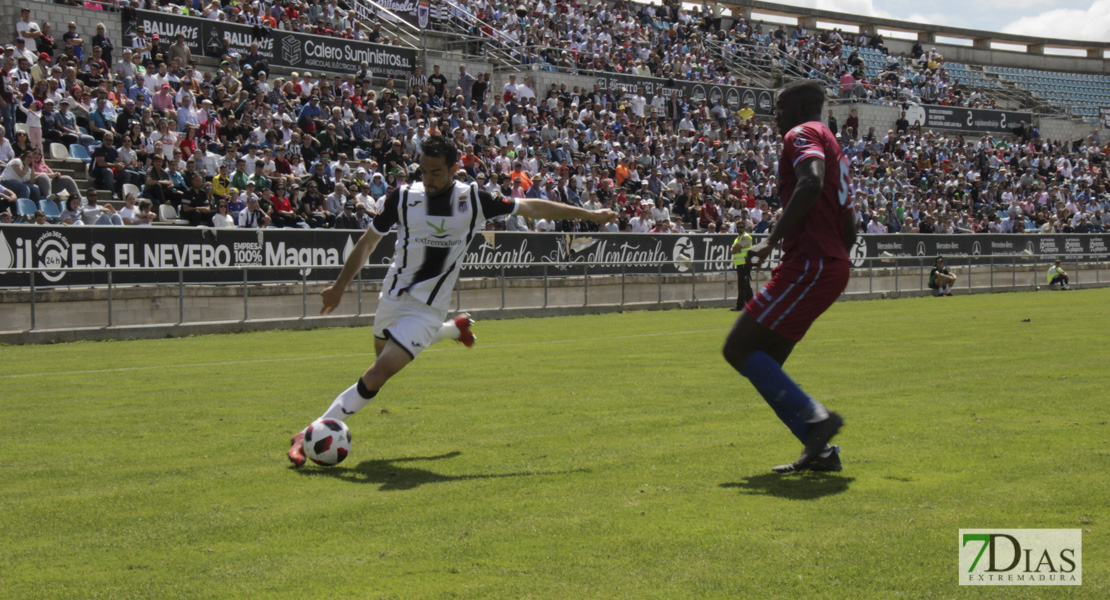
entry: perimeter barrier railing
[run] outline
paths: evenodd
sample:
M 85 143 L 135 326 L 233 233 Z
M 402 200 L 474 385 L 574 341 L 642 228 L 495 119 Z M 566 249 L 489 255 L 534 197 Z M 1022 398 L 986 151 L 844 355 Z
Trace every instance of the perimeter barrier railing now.
M 109 328 L 142 325 L 177 325 L 223 322 L 275 321 L 275 328 L 288 321 L 373 316 L 386 265 L 370 265 L 361 270 L 348 289 L 342 314 L 319 316 L 317 292 L 330 284 L 340 269 L 336 265 L 188 267 L 161 267 L 154 270 L 176 274 L 177 284 L 115 283 L 138 268 L 111 267 L 70 269 L 70 273 L 105 273 L 107 283 L 91 286 L 46 286 L 35 281 L 45 274 L 58 272 L 53 268 L 11 268 L 8 273 L 26 277 L 27 285 L 4 290 L 5 318 L 0 319 L 0 331 L 27 332 L 42 329 L 41 312 L 48 307 L 56 308 L 45 329 L 65 328 L 56 315 L 66 310 L 54 306 L 82 302 L 83 325 Z M 620 310 L 628 308 L 726 306 L 736 302 L 738 276 L 734 268 L 722 268 L 722 260 L 691 260 L 639 263 L 633 268 L 608 262 L 544 262 L 541 275 L 513 275 L 510 269 L 527 264 L 518 262 L 485 263 L 496 275 L 461 278 L 452 293 L 452 310 L 484 312 L 488 317 L 507 309 L 590 308 Z M 1047 270 L 1058 257 L 1069 275 L 1072 288 L 1101 287 L 1110 285 L 1100 274 L 1110 255 L 1024 254 L 1010 254 L 988 257 L 945 256 L 948 265 L 958 277 L 954 292 L 966 294 L 1035 290 L 1048 287 Z M 935 256 L 882 256 L 853 259 L 852 277 L 843 296 L 848 299 L 930 295 L 928 280 Z M 187 281 L 188 273 L 242 272 L 239 283 L 200 283 Z M 122 311 L 135 311 L 126 303 L 137 297 L 154 303 L 161 311 L 144 321 Z M 297 269 L 300 280 L 259 282 L 258 272 Z M 751 286 L 756 293 L 769 277 L 768 269 L 752 269 Z M 177 304 L 170 314 L 163 305 L 163 300 Z M 89 320 L 90 313 L 99 313 L 103 318 Z M 264 298 L 270 303 L 263 309 L 259 307 Z

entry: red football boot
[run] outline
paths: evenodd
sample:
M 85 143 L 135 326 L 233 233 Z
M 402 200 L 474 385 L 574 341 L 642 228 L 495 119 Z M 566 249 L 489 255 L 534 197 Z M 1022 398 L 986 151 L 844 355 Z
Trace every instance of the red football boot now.
M 296 467 L 304 466 L 306 459 L 304 452 L 304 432 L 300 431 L 291 439 L 291 446 L 287 454 L 288 458 L 293 464 Z
M 457 340 L 467 347 L 471 347 L 475 344 L 476 337 L 470 329 L 474 322 L 468 313 L 463 313 L 453 320 L 455 325 L 459 330 L 460 334 Z

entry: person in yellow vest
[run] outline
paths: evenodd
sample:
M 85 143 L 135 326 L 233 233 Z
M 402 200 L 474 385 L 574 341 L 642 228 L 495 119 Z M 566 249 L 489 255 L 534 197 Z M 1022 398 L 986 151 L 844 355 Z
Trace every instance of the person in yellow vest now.
M 737 116 L 742 124 L 746 124 L 751 120 L 755 113 L 748 102 L 744 102 L 743 107 L 737 111 Z
M 733 263 L 738 279 L 738 290 L 737 303 L 733 311 L 737 312 L 742 310 L 747 303 L 753 296 L 751 285 L 751 265 L 747 257 L 752 244 L 752 237 L 749 232 L 749 223 L 742 219 L 737 221 L 737 237 L 732 246 Z
M 1066 271 L 1062 268 L 1060 260 L 1056 260 L 1053 266 L 1048 269 L 1048 282 L 1049 286 L 1055 286 L 1056 284 L 1060 284 L 1062 290 L 1070 290 L 1069 280 Z
M 228 175 L 228 166 L 225 164 L 221 164 L 217 175 L 213 176 L 211 182 L 213 196 L 218 200 L 225 200 L 229 198 L 231 193 L 231 181 Z

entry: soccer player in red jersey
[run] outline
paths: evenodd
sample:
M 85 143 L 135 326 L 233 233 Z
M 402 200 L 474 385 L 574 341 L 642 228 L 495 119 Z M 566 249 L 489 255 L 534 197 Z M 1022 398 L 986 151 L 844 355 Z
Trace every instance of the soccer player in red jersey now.
M 781 217 L 766 239 L 752 247 L 748 256 L 756 267 L 765 261 L 780 240 L 783 245 L 781 264 L 772 271 L 772 279 L 744 308 L 728 336 L 723 351 L 726 361 L 748 379 L 805 447 L 797 461 L 772 468 L 777 472 L 784 473 L 805 470 L 840 471 L 839 448 L 827 445 L 843 424 L 843 419 L 803 392 L 781 367 L 812 324 L 842 293 L 849 279 L 850 261 L 848 251 L 856 238 L 856 218 L 847 191 L 849 179 L 848 164 L 835 137 L 821 121 L 825 90 L 812 79 L 790 82 L 778 92 L 774 119 L 785 140 L 778 168 L 784 210 Z

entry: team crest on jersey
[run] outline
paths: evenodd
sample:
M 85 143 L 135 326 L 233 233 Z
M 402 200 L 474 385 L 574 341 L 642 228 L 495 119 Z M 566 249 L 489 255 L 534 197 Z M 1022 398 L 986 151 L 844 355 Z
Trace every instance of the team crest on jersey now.
M 458 200 L 458 213 L 466 213 L 468 210 L 469 201 L 465 198 L 463 198 Z

